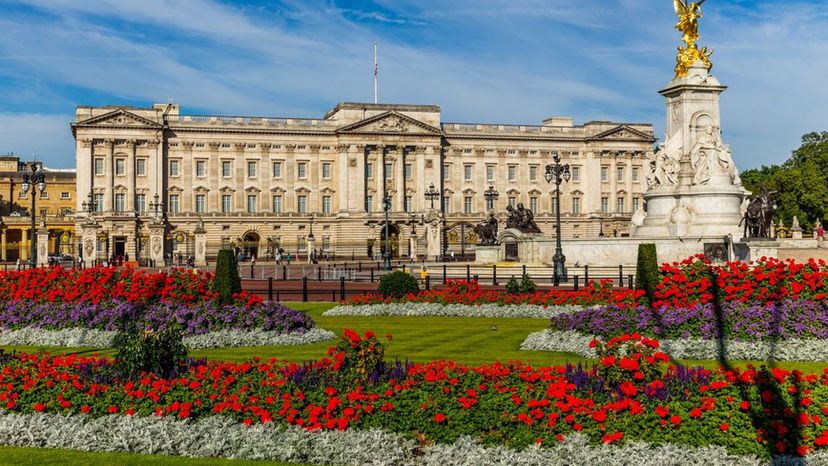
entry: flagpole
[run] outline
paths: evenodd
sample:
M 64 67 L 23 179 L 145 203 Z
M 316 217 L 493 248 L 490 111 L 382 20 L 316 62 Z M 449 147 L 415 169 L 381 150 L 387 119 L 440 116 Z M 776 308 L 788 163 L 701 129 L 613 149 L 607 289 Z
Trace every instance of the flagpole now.
M 374 44 L 374 103 L 377 104 L 378 102 L 378 45 L 376 41 Z

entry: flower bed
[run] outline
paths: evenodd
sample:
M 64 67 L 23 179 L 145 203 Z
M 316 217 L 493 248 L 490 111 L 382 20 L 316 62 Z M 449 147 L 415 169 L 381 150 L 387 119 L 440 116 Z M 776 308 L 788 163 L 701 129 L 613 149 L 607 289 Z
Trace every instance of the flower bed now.
M 519 318 L 549 318 L 561 314 L 582 311 L 585 307 L 577 305 L 553 305 L 549 306 L 522 304 L 446 304 L 411 302 L 364 305 L 340 305 L 325 312 L 323 316 L 443 316 L 476 317 Z
M 828 346 L 823 340 L 811 339 L 792 339 L 780 341 L 745 341 L 724 339 L 725 358 L 730 360 L 797 361 L 828 362 Z M 532 333 L 521 344 L 521 350 L 569 352 L 592 358 L 596 357 L 595 351 L 585 345 L 592 340 L 603 337 L 575 331 L 559 331 L 550 329 Z M 696 338 L 661 339 L 663 350 L 673 358 L 686 359 L 716 360 L 720 358 L 720 344 L 718 340 L 708 340 Z
M 550 328 L 554 330 L 572 330 L 584 333 L 608 336 L 637 332 L 661 338 L 698 338 L 710 340 L 723 336 L 729 339 L 745 341 L 803 339 L 828 339 L 828 301 L 817 302 L 803 299 L 788 299 L 775 303 L 749 303 L 738 301 L 723 304 L 719 316 L 712 304 L 700 305 L 687 308 L 668 308 L 664 306 L 658 308 L 609 306 L 594 307 L 577 312 L 557 315 L 551 318 Z
M 67 269 L 60 267 L 36 268 L 20 271 L 0 272 L 0 301 L 24 301 L 38 303 L 91 303 L 96 304 L 109 301 L 125 301 L 144 304 L 158 302 L 199 303 L 212 301 L 217 295 L 210 290 L 213 274 L 198 271 L 174 268 L 168 272 L 152 273 L 127 267 L 120 268 L 108 267 L 98 267 L 82 269 Z M 235 304 L 255 305 L 263 301 L 258 297 L 241 291 L 236 297 Z
M 673 453 L 697 451 L 683 447 L 724 447 L 732 454 L 769 458 L 771 452 L 803 455 L 828 448 L 828 431 L 820 418 L 828 413 L 828 373 L 817 375 L 749 369 L 737 372 L 665 367 L 667 356 L 658 351 L 658 342 L 635 334 L 589 344 L 600 357 L 600 363 L 590 369 L 568 366 L 536 368 L 519 363 L 464 366 L 447 360 L 418 365 L 382 363 L 383 347 L 371 332 L 362 337 L 348 330 L 343 341 L 329 351 L 330 357 L 304 365 L 266 361 L 193 363 L 189 371 L 170 380 L 147 374 L 129 383 L 118 379 L 109 360 L 92 357 L 0 354 L 0 409 L 27 417 L 3 415 L 1 424 L 18 422 L 13 429 L 2 430 L 1 439 L 23 439 L 17 428 L 24 422 L 40 422 L 39 433 L 58 425 L 54 418 L 36 417 L 60 413 L 69 423 L 109 423 L 113 432 L 131 431 L 143 421 L 135 420 L 130 429 L 119 429 L 111 414 L 201 420 L 211 426 L 213 416 L 223 416 L 243 425 L 268 424 L 251 432 L 295 426 L 311 431 L 370 431 L 375 428 L 407 438 L 414 431 L 419 444 L 435 443 L 439 453 L 473 450 L 482 455 L 480 445 L 469 445 L 469 436 L 488 446 L 500 446 L 535 454 L 527 446 L 538 444 L 552 451 L 560 442 L 580 432 L 592 444 L 629 444 L 636 441 L 671 442 L 683 446 Z M 232 449 L 246 449 L 239 437 L 244 429 L 233 423 Z M 167 436 L 159 435 L 154 445 L 168 445 Z M 67 429 L 49 438 L 69 436 Z M 70 428 L 73 436 L 85 428 Z M 320 438 L 343 438 L 324 433 Z M 161 425 L 161 421 L 144 422 L 148 425 Z M 590 452 L 606 449 L 596 446 Z
M 588 287 L 579 291 L 548 290 L 531 293 L 511 294 L 498 291 L 490 291 L 482 290 L 477 282 L 455 281 L 448 281 L 446 286 L 438 290 L 421 291 L 415 294 L 408 294 L 398 299 L 386 298 L 378 294 L 361 295 L 350 299 L 344 304 L 352 306 L 404 303 L 419 303 L 477 305 L 485 304 L 508 305 L 560 306 L 570 305 L 587 306 L 611 303 L 620 304 L 624 303 L 634 304 L 643 292 L 620 288 L 613 288 L 609 282 L 599 284 L 593 283 Z

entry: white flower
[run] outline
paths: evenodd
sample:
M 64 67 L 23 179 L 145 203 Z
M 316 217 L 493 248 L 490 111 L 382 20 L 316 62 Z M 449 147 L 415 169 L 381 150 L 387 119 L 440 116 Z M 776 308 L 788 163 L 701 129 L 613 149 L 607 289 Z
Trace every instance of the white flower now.
M 340 305 L 325 312 L 323 316 L 447 316 L 470 317 L 523 318 L 542 318 L 547 319 L 560 314 L 583 311 L 586 307 L 575 305 L 547 306 L 523 304 L 501 305 L 494 303 L 489 303 L 477 305 L 405 302 L 407 303 L 400 303 L 365 305 Z

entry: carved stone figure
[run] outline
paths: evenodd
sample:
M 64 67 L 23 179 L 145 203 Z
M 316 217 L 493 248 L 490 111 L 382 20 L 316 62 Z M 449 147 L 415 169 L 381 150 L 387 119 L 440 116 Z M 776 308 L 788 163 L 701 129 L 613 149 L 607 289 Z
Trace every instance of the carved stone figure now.
M 682 32 L 682 41 L 687 45 L 678 47 L 677 61 L 675 69 L 675 75 L 679 78 L 686 76 L 690 67 L 697 61 L 701 61 L 709 71 L 712 67 L 709 57 L 712 53 L 706 46 L 699 50 L 696 44 L 699 38 L 698 25 L 698 21 L 702 16 L 701 5 L 707 0 L 702 0 L 694 2 L 687 0 L 674 0 L 674 8 L 679 20 L 675 27 L 678 31 Z
M 85 239 L 87 240 L 84 243 L 84 253 L 85 257 L 89 258 L 93 255 L 94 249 L 94 247 L 93 240 L 89 239 Z
M 535 222 L 533 214 L 529 209 L 525 208 L 522 203 L 518 203 L 516 207 L 507 206 L 507 211 L 509 212 L 509 216 L 507 220 L 507 228 L 514 228 L 526 233 L 541 233 L 540 229 Z
M 659 145 L 657 151 L 653 153 L 649 153 L 651 170 L 647 177 L 647 181 L 648 187 L 653 188 L 663 186 L 672 186 L 677 184 L 680 167 L 679 159 L 673 147 L 672 141 L 669 139 L 667 143 Z
M 714 175 L 727 174 L 734 185 L 740 186 L 741 182 L 730 152 L 730 148 L 722 143 L 720 129 L 708 124 L 698 132 L 695 143 L 691 152 L 691 167 L 695 170 L 694 183 L 698 185 L 708 184 Z
M 490 213 L 486 220 L 476 226 L 473 231 L 476 233 L 480 240 L 479 245 L 493 245 L 497 244 L 498 221 L 494 214 Z

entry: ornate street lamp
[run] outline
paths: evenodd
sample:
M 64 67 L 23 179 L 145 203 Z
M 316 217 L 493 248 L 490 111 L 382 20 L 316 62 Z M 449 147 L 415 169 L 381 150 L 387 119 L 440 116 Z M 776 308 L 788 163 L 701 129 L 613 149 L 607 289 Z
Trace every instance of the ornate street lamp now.
M 439 198 L 440 194 L 436 189 L 433 183 L 431 183 L 428 189 L 427 191 L 426 189 L 425 195 L 426 199 L 430 201 L 431 205 L 430 206 L 433 211 L 434 207 L 434 201 Z
M 39 162 L 31 162 L 30 167 L 31 173 L 24 173 L 21 188 L 25 195 L 31 187 L 32 192 L 31 205 L 31 248 L 30 267 L 34 268 L 36 265 L 36 250 L 37 236 L 35 222 L 36 202 L 37 192 L 43 193 L 46 188 L 45 175 L 42 170 L 42 164 Z
M 499 198 L 499 194 L 497 190 L 491 185 L 487 190 L 485 190 L 483 194 L 487 204 L 487 210 L 491 211 L 494 210 L 494 205 L 495 201 Z
M 97 203 L 94 199 L 93 191 L 92 193 L 91 190 L 87 197 L 87 200 L 82 203 L 83 210 L 90 216 L 97 211 Z
M 546 165 L 545 179 L 549 183 L 555 182 L 556 190 L 556 202 L 558 207 L 556 210 L 556 250 L 553 257 L 554 273 L 554 283 L 557 287 L 561 280 L 566 281 L 567 279 L 565 264 L 566 259 L 562 251 L 561 241 L 560 192 L 560 187 L 561 183 L 570 179 L 571 176 L 569 164 L 560 164 L 560 158 L 559 154 L 555 153 L 553 159 L 555 163 Z
M 385 239 L 384 270 L 391 270 L 391 252 L 389 246 L 390 225 L 389 218 L 389 213 L 391 208 L 392 200 L 391 195 L 386 191 L 383 197 L 383 209 L 385 213 Z
M 163 212 L 164 206 L 163 202 L 159 201 L 159 196 L 157 193 L 153 196 L 154 201 L 149 203 L 149 207 L 154 211 L 154 215 L 156 219 L 160 218 L 160 212 Z

